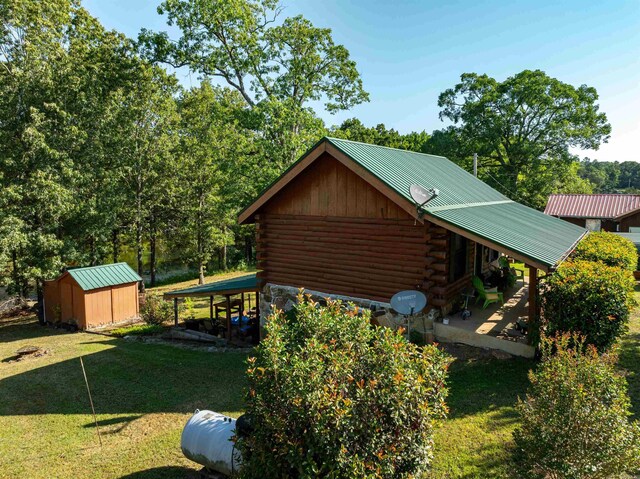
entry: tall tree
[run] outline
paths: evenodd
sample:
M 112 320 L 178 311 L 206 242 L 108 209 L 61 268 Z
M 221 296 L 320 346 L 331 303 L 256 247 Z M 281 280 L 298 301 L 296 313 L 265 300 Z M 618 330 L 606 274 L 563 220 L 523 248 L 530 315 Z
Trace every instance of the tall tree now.
M 278 170 L 295 159 L 310 144 L 299 139 L 309 137 L 305 130 L 317 130 L 318 122 L 311 110 L 306 108 L 310 102 L 322 101 L 326 110 L 332 112 L 348 109 L 369 99 L 355 65 L 345 47 L 334 43 L 329 29 L 318 28 L 302 16 L 288 17 L 276 23 L 281 11 L 276 0 L 215 0 L 204 2 L 197 0 L 165 0 L 157 11 L 167 16 L 170 25 L 177 25 L 182 35 L 175 41 L 170 39 L 167 33 L 155 33 L 143 29 L 139 38 L 142 51 L 150 58 L 178 67 L 186 66 L 207 78 L 217 78 L 241 94 L 248 109 L 253 111 L 248 125 L 272 138 L 276 147 L 263 156 L 263 162 L 274 162 Z
M 467 161 L 474 152 L 478 153 L 479 166 L 496 178 L 510 196 L 536 203 L 536 190 L 525 190 L 523 180 L 525 176 L 532 178 L 544 171 L 555 170 L 565 171 L 575 160 L 569 153 L 569 148 L 574 147 L 597 150 L 600 144 L 608 140 L 611 129 L 605 114 L 599 111 L 597 91 L 583 84 L 577 88 L 553 78 L 540 71 L 526 70 L 500 82 L 486 75 L 467 73 L 462 75 L 460 83 L 442 93 L 439 98 L 440 118 L 452 121 L 454 125 L 442 134 L 433 135 L 435 142 L 426 149 L 433 151 L 438 147 L 456 151 L 446 139 L 458 138 L 460 146 L 457 150 L 460 162 Z
M 244 189 L 243 184 L 252 182 L 251 171 L 244 171 L 242 167 L 242 157 L 250 146 L 251 134 L 243 130 L 238 117 L 243 101 L 238 92 L 226 88 L 214 87 L 205 80 L 201 85 L 186 92 L 180 98 L 179 105 L 181 118 L 179 151 L 180 167 L 176 172 L 178 197 L 176 203 L 179 211 L 177 226 L 171 236 L 171 243 L 181 250 L 186 260 L 196 265 L 199 273 L 199 282 L 203 284 L 206 267 L 215 253 L 220 252 L 222 267 L 226 269 L 226 248 L 233 240 L 229 227 L 234 223 L 234 214 L 238 207 L 236 191 Z
M 425 131 L 419 132 L 411 132 L 407 134 L 401 134 L 394 129 L 387 129 L 384 124 L 379 124 L 374 127 L 366 127 L 358 118 L 353 118 L 344 121 L 340 126 L 334 127 L 330 130 L 330 134 L 340 138 L 394 148 L 420 152 L 430 137 Z

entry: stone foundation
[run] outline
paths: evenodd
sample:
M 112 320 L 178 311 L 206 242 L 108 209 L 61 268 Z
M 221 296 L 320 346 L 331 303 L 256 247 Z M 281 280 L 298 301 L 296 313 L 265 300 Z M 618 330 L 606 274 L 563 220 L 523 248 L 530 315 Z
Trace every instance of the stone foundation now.
M 331 294 L 310 290 L 304 290 L 304 294 L 310 294 L 313 300 L 319 302 L 328 299 L 339 300 L 345 303 L 352 303 L 362 309 L 371 310 L 372 321 L 382 326 L 389 327 L 395 329 L 402 327 L 406 330 L 408 326 L 413 337 L 416 333 L 421 336 L 423 341 L 430 343 L 434 340 L 433 330 L 434 326 L 434 321 L 440 317 L 440 311 L 436 308 L 426 308 L 424 312 L 413 316 L 410 325 L 407 324 L 407 319 L 393 310 L 389 303 L 341 295 Z M 268 283 L 263 288 L 260 295 L 261 327 L 265 326 L 266 318 L 272 313 L 274 307 L 284 311 L 290 311 L 298 300 L 299 288 Z

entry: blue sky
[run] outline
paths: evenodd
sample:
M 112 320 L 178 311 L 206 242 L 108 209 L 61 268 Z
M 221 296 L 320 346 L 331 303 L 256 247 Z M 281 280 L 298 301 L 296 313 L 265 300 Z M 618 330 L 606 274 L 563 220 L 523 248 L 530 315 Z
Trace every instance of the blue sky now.
M 588 84 L 599 91 L 601 109 L 606 113 L 613 128 L 611 139 L 597 151 L 575 152 L 604 161 L 640 161 L 640 1 L 566 0 L 562 1 L 486 0 L 395 1 L 383 0 L 284 0 L 284 15 L 291 16 L 301 13 L 317 26 L 332 28 L 335 42 L 346 46 L 357 63 L 365 88 L 371 94 L 370 102 L 335 115 L 319 112 L 328 125 L 339 123 L 346 118 L 357 117 L 369 126 L 383 123 L 402 132 L 417 130 L 431 131 L 444 126 L 438 117 L 437 97 L 440 92 L 456 83 L 463 72 L 485 73 L 501 80 L 524 69 L 542 69 L 550 75 L 573 85 Z M 155 30 L 169 30 L 164 19 L 155 12 L 159 2 L 148 0 L 84 0 L 83 5 L 106 26 L 135 37 L 143 27 Z M 178 71 L 181 81 L 187 86 L 197 83 L 197 76 Z

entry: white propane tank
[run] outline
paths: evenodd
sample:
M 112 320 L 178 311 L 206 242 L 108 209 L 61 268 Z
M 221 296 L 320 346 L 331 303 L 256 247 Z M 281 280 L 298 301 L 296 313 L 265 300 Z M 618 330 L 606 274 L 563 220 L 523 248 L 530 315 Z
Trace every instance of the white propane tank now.
M 240 452 L 234 448 L 234 444 L 231 440 L 234 435 L 237 420 L 215 412 L 206 410 L 196 410 L 185 426 L 181 436 L 181 448 L 184 455 L 189 459 L 214 471 L 227 475 L 237 472 L 241 464 Z

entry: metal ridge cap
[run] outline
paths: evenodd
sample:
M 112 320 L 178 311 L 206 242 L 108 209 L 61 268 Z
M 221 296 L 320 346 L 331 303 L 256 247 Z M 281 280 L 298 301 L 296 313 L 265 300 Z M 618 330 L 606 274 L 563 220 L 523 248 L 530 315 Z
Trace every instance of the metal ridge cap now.
M 429 213 L 449 210 L 458 209 L 485 206 L 500 204 L 517 203 L 512 200 L 497 200 L 495 201 L 477 202 L 473 203 L 459 204 L 440 206 L 436 206 L 431 208 L 424 208 Z

